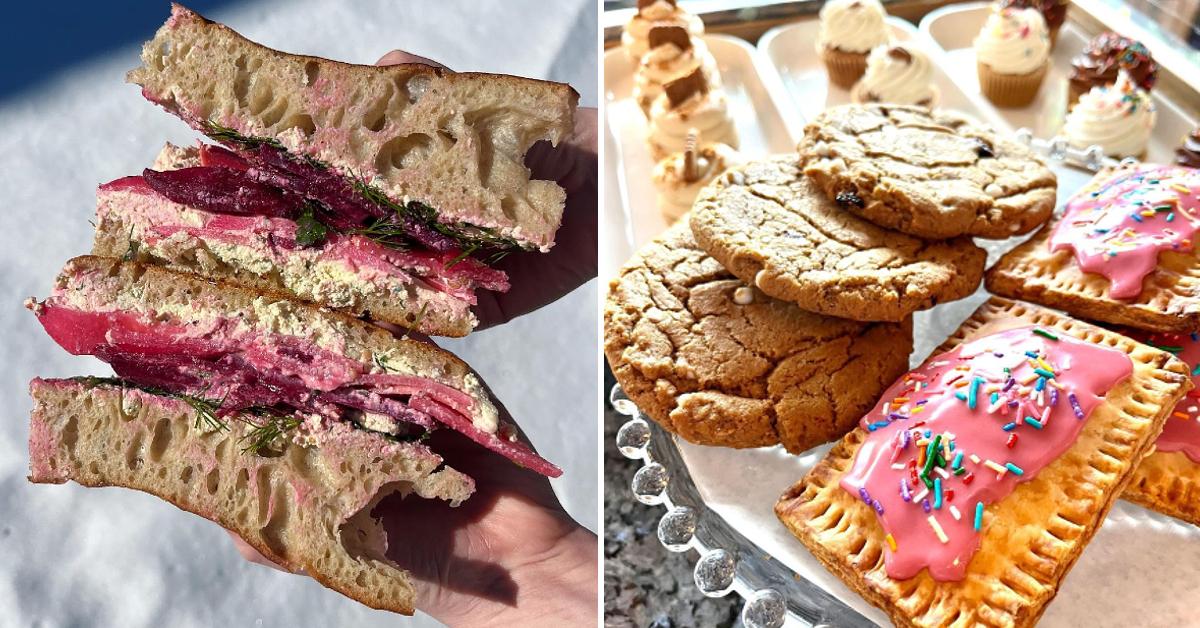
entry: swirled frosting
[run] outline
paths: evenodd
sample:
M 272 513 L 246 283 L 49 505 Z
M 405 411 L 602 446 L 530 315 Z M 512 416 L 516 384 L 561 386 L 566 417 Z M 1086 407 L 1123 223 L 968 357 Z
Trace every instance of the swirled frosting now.
M 885 22 L 886 13 L 879 0 L 829 0 L 819 12 L 820 19 L 817 49 L 835 48 L 844 52 L 867 53 L 877 46 L 888 43 L 890 38 L 887 26 Z
M 721 83 L 715 60 L 702 40 L 693 38 L 689 49 L 683 50 L 673 44 L 665 44 L 649 50 L 642 58 L 635 76 L 634 98 L 647 111 L 659 95 L 663 93 L 663 87 L 666 83 L 686 75 L 700 68 L 711 90 L 719 88 Z
M 852 99 L 857 103 L 888 103 L 892 104 L 934 106 L 938 97 L 938 89 L 933 83 L 933 72 L 930 60 L 924 53 L 910 45 L 894 44 L 889 46 L 878 46 L 869 54 L 865 75 L 851 90 Z
M 684 173 L 684 156 L 683 152 L 673 153 L 656 164 L 652 174 L 652 180 L 659 194 L 659 207 L 668 220 L 674 221 L 690 210 L 699 191 L 728 168 L 741 162 L 741 156 L 734 148 L 722 143 L 706 143 L 699 148 L 696 156 L 698 177 L 692 181 L 688 181 Z
M 1020 9 L 1007 8 L 994 10 L 989 16 L 984 26 L 973 43 L 978 62 L 988 66 L 996 73 L 1014 75 L 1026 74 L 1036 71 L 1047 62 L 1050 49 L 1050 42 L 1046 23 L 1040 12 L 1034 9 Z
M 694 38 L 704 34 L 704 25 L 700 18 L 666 0 L 659 0 L 641 9 L 626 23 L 622 36 L 622 46 L 632 62 L 639 63 L 642 57 L 649 49 L 649 31 L 654 25 L 673 24 L 686 27 Z
M 1047 24 L 1049 30 L 1054 31 L 1060 28 L 1065 21 L 1068 4 L 1068 0 L 1002 0 L 1000 6 L 1006 8 L 1032 8 L 1040 11 Z
M 722 90 L 709 90 L 692 96 L 673 109 L 666 94 L 660 95 L 653 103 L 650 113 L 650 140 L 652 151 L 656 157 L 683 150 L 688 132 L 695 128 L 706 141 L 723 143 L 736 148 L 738 144 L 737 132 L 728 111 L 727 100 Z
M 1079 148 L 1095 145 L 1101 146 L 1106 154 L 1115 157 L 1137 156 L 1144 152 L 1156 120 L 1156 109 L 1146 91 L 1133 84 L 1128 74 L 1121 72 L 1116 83 L 1111 86 L 1098 86 L 1082 96 L 1078 104 L 1068 113 L 1064 126 L 1064 132 L 1070 144 Z
M 1091 40 L 1080 54 L 1073 58 L 1070 79 L 1073 88 L 1079 93 L 1085 93 L 1093 87 L 1100 85 L 1110 85 L 1116 82 L 1120 70 L 1127 72 L 1135 83 L 1144 90 L 1152 89 L 1156 81 L 1158 66 L 1144 45 L 1114 32 L 1103 32 Z

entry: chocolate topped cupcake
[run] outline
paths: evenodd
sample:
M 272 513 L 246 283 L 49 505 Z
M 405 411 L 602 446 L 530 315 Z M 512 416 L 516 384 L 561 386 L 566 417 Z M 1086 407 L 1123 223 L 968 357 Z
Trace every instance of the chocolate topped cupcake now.
M 1073 106 L 1081 95 L 1090 91 L 1093 87 L 1111 85 L 1116 82 L 1119 69 L 1126 71 L 1137 86 L 1147 91 L 1153 88 L 1157 75 L 1158 66 L 1146 47 L 1141 43 L 1110 31 L 1100 34 L 1088 43 L 1083 52 L 1072 60 L 1072 70 L 1069 83 L 1069 106 Z
M 1181 145 L 1175 152 L 1175 162 L 1180 165 L 1192 168 L 1200 168 L 1200 128 L 1197 128 L 1185 137 Z
M 1046 22 L 1052 46 L 1056 41 L 1057 33 L 1065 22 L 1069 0 L 1000 0 L 1000 8 L 1032 8 L 1040 11 Z

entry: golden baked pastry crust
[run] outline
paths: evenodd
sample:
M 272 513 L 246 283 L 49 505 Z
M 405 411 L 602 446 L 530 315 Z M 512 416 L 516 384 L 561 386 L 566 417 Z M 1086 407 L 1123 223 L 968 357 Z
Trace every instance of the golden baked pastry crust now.
M 1156 451 L 1145 458 L 1135 471 L 1129 484 L 1121 497 L 1145 507 L 1193 524 L 1200 526 L 1200 463 L 1194 462 L 1181 452 L 1164 452 Z
M 1145 278 L 1142 291 L 1136 299 L 1119 300 L 1108 297 L 1109 280 L 1102 275 L 1083 272 L 1077 264 L 1073 250 L 1049 251 L 1048 240 L 1060 217 L 1044 227 L 1029 240 L 1004 255 L 985 275 L 986 289 L 996 294 L 1058 308 L 1078 317 L 1151 331 L 1175 333 L 1189 333 L 1200 328 L 1200 259 L 1195 252 L 1183 253 L 1168 251 L 1160 253 L 1158 267 Z M 1112 176 L 1114 170 L 1104 170 L 1077 194 L 1084 194 L 1094 190 Z
M 1131 377 L 1115 386 L 1093 412 L 1073 446 L 1029 481 L 1019 484 L 1011 495 L 987 508 L 980 549 L 971 559 L 965 579 L 957 582 L 936 582 L 926 569 L 910 580 L 893 580 L 885 573 L 883 557 L 884 535 L 872 508 L 839 486 L 840 477 L 850 466 L 867 433 L 859 427 L 835 445 L 826 458 L 781 497 L 775 508 L 777 516 L 822 563 L 868 601 L 884 610 L 898 626 L 1033 626 L 1132 474 L 1132 470 L 1146 454 L 1177 401 L 1191 386 L 1186 366 L 1170 354 L 1142 345 L 1120 335 L 1038 307 L 994 297 L 978 309 L 935 353 L 946 352 L 969 338 L 1013 326 L 1035 324 L 1054 331 L 1114 347 L 1127 353 L 1134 364 Z

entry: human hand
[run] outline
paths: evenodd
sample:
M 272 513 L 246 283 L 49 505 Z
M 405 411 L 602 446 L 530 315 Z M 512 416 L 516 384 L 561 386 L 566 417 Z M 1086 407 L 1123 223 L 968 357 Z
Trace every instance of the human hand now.
M 597 616 L 597 536 L 573 521 L 559 503 L 546 478 L 520 467 L 447 429 L 433 433 L 428 443 L 448 465 L 476 479 L 476 492 L 458 508 L 440 500 L 392 495 L 383 499 L 372 512 L 381 522 L 388 535 L 387 557 L 409 573 L 416 589 L 418 608 L 448 625 L 591 625 Z M 231 533 L 240 553 L 249 561 L 280 568 Z M 511 422 L 511 415 L 498 404 L 504 422 Z
M 532 147 L 526 157 L 526 163 L 535 179 L 553 180 L 563 187 L 567 195 L 562 224 L 556 235 L 556 243 L 549 253 L 512 253 L 493 266 L 508 273 L 512 286 L 506 294 L 479 290 L 475 311 L 482 329 L 503 323 L 553 302 L 597 275 L 598 158 L 597 109 L 580 107 L 577 111 L 574 132 L 555 148 L 542 141 Z M 436 62 L 395 49 L 380 58 L 376 65 L 392 65 L 402 63 L 420 63 L 437 67 L 446 67 Z

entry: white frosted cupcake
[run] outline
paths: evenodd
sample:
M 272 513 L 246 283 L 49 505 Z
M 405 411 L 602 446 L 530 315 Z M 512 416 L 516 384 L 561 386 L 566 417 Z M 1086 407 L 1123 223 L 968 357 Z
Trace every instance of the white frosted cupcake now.
M 933 69 L 928 56 L 913 46 L 905 44 L 893 44 L 875 48 L 868 57 L 866 73 L 851 90 L 852 100 L 856 103 L 882 103 L 933 107 L 937 105 L 939 90 L 933 83 Z
M 998 8 L 993 10 L 974 42 L 978 75 L 981 91 L 993 104 L 1003 107 L 1022 107 L 1032 103 L 1047 72 L 1050 47 L 1050 40 L 1045 20 L 1039 10 L 1031 9 Z
M 699 68 L 711 90 L 720 88 L 720 78 L 715 60 L 701 39 L 691 37 L 685 28 L 677 25 L 653 26 L 650 32 L 650 50 L 643 56 L 635 77 L 634 98 L 648 116 L 653 101 L 661 94 L 666 83 L 691 73 Z
M 1083 149 L 1093 145 L 1101 145 L 1106 155 L 1116 158 L 1133 157 L 1144 157 L 1148 141 L 1156 121 L 1156 109 L 1147 92 L 1136 85 L 1125 71 L 1120 71 L 1115 85 L 1095 87 L 1081 97 L 1079 101 L 1067 116 L 1063 131 L 1072 146 Z
M 700 18 L 677 6 L 675 0 L 638 0 L 638 11 L 625 26 L 622 36 L 622 46 L 631 63 L 638 64 L 643 56 L 649 49 L 649 32 L 654 25 L 675 25 L 685 27 L 693 37 L 700 37 L 704 32 L 704 25 Z
M 887 14 L 878 0 L 830 0 L 821 8 L 818 38 L 816 47 L 826 67 L 831 83 L 845 89 L 849 88 L 865 73 L 868 55 L 875 47 L 889 43 L 890 37 L 885 20 Z
M 688 145 L 683 152 L 670 154 L 656 165 L 652 174 L 652 180 L 658 192 L 658 205 L 668 224 L 673 223 L 690 210 L 700 190 L 728 168 L 742 162 L 740 154 L 734 148 L 722 143 L 699 143 L 699 133 L 688 136 L 686 141 Z
M 661 160 L 671 153 L 684 150 L 688 133 L 694 128 L 708 141 L 724 143 L 735 148 L 739 145 L 737 132 L 729 112 L 726 98 L 722 90 L 709 88 L 703 77 L 703 73 L 698 69 L 689 75 L 667 83 L 662 94 L 655 100 L 651 107 L 649 144 L 652 157 L 656 160 Z

